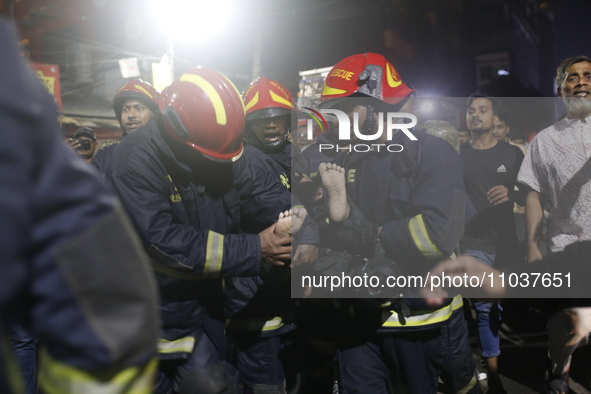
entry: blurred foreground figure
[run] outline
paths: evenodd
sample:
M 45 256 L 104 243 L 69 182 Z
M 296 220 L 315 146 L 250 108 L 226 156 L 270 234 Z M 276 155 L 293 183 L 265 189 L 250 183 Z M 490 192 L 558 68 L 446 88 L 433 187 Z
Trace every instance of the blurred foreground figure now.
M 9 354 L 6 327 L 7 319 L 16 320 L 39 339 L 39 384 L 44 393 L 151 393 L 156 364 L 155 355 L 157 332 L 155 285 L 130 226 L 92 169 L 63 144 L 59 135 L 54 104 L 20 56 L 15 35 L 4 21 L 0 19 L 0 72 L 9 78 L 0 79 L 0 224 L 2 231 L 0 246 L 0 393 L 22 393 L 22 387 L 14 361 Z

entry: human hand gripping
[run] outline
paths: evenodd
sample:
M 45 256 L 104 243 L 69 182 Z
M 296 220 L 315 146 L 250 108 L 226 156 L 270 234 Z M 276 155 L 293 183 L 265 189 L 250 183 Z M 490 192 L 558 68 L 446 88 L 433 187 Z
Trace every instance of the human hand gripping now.
M 80 141 L 80 140 L 72 138 L 68 138 L 64 140 L 64 141 L 69 148 L 75 151 L 81 146 Z
M 275 234 L 275 230 L 276 224 L 271 225 L 271 226 L 259 233 L 259 236 L 261 244 L 261 260 L 266 263 L 279 266 L 282 266 L 291 260 L 291 237 L 288 235 Z

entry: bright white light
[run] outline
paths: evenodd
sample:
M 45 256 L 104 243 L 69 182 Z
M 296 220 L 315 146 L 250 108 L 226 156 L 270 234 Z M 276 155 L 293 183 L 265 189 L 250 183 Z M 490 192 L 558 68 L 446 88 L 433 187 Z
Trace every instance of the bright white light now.
M 440 94 L 437 93 L 433 91 L 428 91 L 420 89 L 421 90 L 417 89 L 416 91 L 415 89 L 416 97 L 425 98 L 429 98 L 440 97 Z
M 177 39 L 200 40 L 209 37 L 214 34 L 223 27 L 229 18 L 231 9 L 231 0 L 152 0 L 153 9 L 156 18 L 161 24 L 168 34 Z
M 506 75 L 510 75 L 510 72 L 506 70 L 500 69 L 499 68 L 498 72 L 497 72 L 499 76 Z
M 422 112 L 426 113 L 430 113 L 433 111 L 434 107 L 433 103 L 430 101 L 425 101 L 421 106 L 421 108 Z

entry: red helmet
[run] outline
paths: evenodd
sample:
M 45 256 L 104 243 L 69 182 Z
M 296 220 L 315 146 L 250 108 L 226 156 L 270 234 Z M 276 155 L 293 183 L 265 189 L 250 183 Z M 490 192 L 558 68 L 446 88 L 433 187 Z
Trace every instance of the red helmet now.
M 160 100 L 160 108 L 167 132 L 175 139 L 186 144 L 211 159 L 218 161 L 236 161 L 242 153 L 243 147 L 242 143 L 245 118 L 244 104 L 236 87 L 226 76 L 214 70 L 207 68 L 195 68 L 186 72 L 163 91 Z
M 401 106 L 405 98 L 412 94 L 413 90 L 402 81 L 395 68 L 384 56 L 374 53 L 365 53 L 347 57 L 336 64 L 326 77 L 320 100 L 320 106 L 325 108 L 337 105 L 348 97 L 372 97 L 379 100 L 388 105 Z
M 245 104 L 247 125 L 246 132 L 249 142 L 266 152 L 271 153 L 282 149 L 287 142 L 288 136 L 292 128 L 296 128 L 293 123 L 297 118 L 296 106 L 294 104 L 292 95 L 287 88 L 277 82 L 264 77 L 260 77 L 255 81 L 251 83 L 242 96 Z M 253 137 L 248 123 L 256 120 L 277 117 L 280 116 L 290 116 L 284 137 L 277 141 L 269 144 L 263 144 Z
M 250 84 L 242 96 L 245 104 L 246 112 L 246 120 L 249 121 L 278 116 L 295 114 L 296 108 L 294 104 L 292 95 L 287 88 L 277 82 L 264 77 L 260 77 L 255 81 Z
M 126 101 L 131 100 L 138 100 L 145 104 L 155 115 L 159 112 L 158 104 L 160 95 L 152 85 L 140 79 L 133 79 L 120 88 L 113 100 L 113 107 L 119 122 L 121 118 L 122 108 Z

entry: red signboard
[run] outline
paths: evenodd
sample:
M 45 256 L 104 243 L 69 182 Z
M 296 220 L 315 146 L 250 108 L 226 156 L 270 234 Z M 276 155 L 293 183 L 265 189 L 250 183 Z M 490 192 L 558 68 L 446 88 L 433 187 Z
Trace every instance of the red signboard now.
M 41 83 L 45 86 L 48 91 L 54 98 L 57 104 L 58 109 L 61 113 L 62 109 L 62 104 L 60 86 L 60 79 L 59 66 L 57 65 L 37 63 L 31 63 L 34 70 Z

